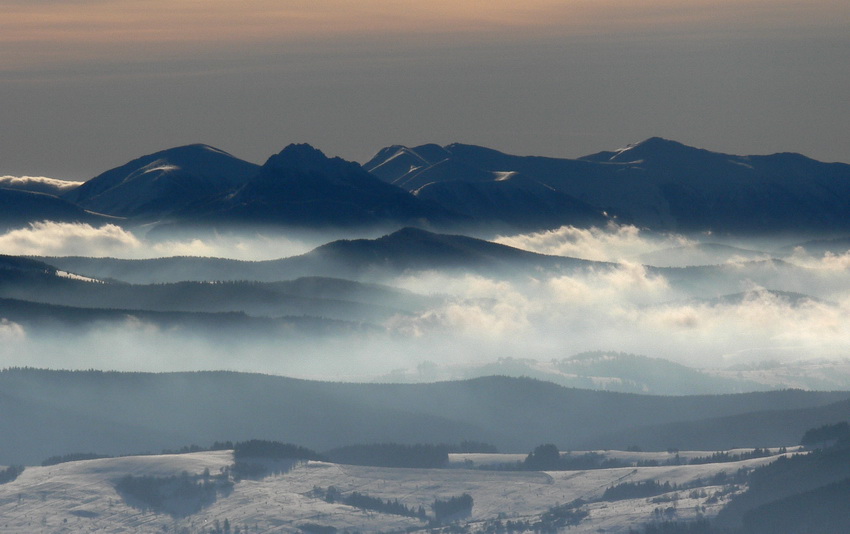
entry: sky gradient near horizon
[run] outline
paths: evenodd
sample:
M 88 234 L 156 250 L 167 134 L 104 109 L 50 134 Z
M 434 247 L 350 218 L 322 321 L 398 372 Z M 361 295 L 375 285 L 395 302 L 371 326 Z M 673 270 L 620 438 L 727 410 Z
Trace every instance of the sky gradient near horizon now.
M 708 149 L 742 154 L 796 151 L 822 160 L 850 162 L 850 100 L 845 96 L 850 85 L 850 7 L 845 0 L 642 1 L 600 0 L 511 2 L 495 0 L 401 2 L 388 0 L 255 1 L 248 4 L 222 0 L 0 0 L 0 123 L 0 173 L 85 179 L 143 154 L 182 144 L 204 142 L 258 163 L 291 142 L 310 142 L 329 154 L 363 162 L 384 145 L 462 142 L 480 144 L 513 153 L 574 157 L 658 135 Z

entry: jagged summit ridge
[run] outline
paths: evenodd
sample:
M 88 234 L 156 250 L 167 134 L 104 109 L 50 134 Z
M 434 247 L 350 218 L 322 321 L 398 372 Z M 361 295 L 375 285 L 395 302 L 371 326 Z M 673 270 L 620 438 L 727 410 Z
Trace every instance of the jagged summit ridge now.
M 763 156 L 739 156 L 704 150 L 659 137 L 653 137 L 621 149 L 601 152 L 576 159 L 511 155 L 484 147 L 454 143 L 443 147 L 450 157 L 425 167 L 403 168 L 393 176 L 379 159 L 370 161 L 381 179 L 404 187 L 421 197 L 473 218 L 516 227 L 524 223 L 541 229 L 564 225 L 584 226 L 600 222 L 592 215 L 606 213 L 621 222 L 662 231 L 744 233 L 850 231 L 850 165 L 822 163 L 799 155 L 786 153 Z
M 200 144 L 177 147 L 138 158 L 62 193 L 61 198 L 86 211 L 124 218 L 128 224 L 158 223 L 160 227 L 254 225 L 317 228 L 395 227 L 411 225 L 455 231 L 535 231 L 567 225 L 582 227 L 605 225 L 610 219 L 659 231 L 741 233 L 850 231 L 850 164 L 822 163 L 791 152 L 757 157 L 732 155 L 696 148 L 658 136 L 623 148 L 574 159 L 512 155 L 489 148 L 461 143 L 386 146 L 364 165 L 325 154 L 309 144 L 290 144 L 260 166 L 239 159 L 217 148 Z M 36 214 L 47 212 L 48 199 L 29 196 L 28 201 L 44 205 L 23 216 L 24 223 L 36 221 Z M 86 217 L 66 215 L 63 219 L 79 220 Z

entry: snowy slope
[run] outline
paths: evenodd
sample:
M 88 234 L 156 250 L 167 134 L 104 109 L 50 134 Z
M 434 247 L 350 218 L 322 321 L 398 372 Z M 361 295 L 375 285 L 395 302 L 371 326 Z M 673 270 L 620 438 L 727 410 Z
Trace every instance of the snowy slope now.
M 46 467 L 28 467 L 17 480 L 0 486 L 0 530 L 10 533 L 94 531 L 108 533 L 179 531 L 199 532 L 227 520 L 233 529 L 251 532 L 298 532 L 298 526 L 308 523 L 366 532 L 425 528 L 427 524 L 417 519 L 368 511 L 337 503 L 329 504 L 315 495 L 314 489 L 334 486 L 344 495 L 355 491 L 385 500 L 397 499 L 407 507 L 429 507 L 432 501 L 468 493 L 475 499 L 472 514 L 459 520 L 477 531 L 494 519 L 535 521 L 551 507 L 578 499 L 598 501 L 605 489 L 620 483 L 652 480 L 681 485 L 707 480 L 722 472 L 732 475 L 742 467 L 753 467 L 772 461 L 777 457 L 720 464 L 550 472 L 505 472 L 458 469 L 402 469 L 359 467 L 317 462 L 302 463 L 287 473 L 268 476 L 262 479 L 237 481 L 229 493 L 219 493 L 214 503 L 194 514 L 180 517 L 146 511 L 131 505 L 114 489 L 115 482 L 125 475 L 166 477 L 187 472 L 190 477 L 200 476 L 206 468 L 214 477 L 233 462 L 231 450 L 177 455 L 141 456 L 72 462 Z M 696 517 L 698 505 L 707 518 L 715 514 L 731 493 L 742 489 L 705 483 L 704 492 L 691 488 L 660 496 L 662 503 L 649 498 L 589 503 L 589 516 L 570 532 L 595 532 L 602 527 L 608 533 L 627 532 L 629 527 L 651 520 L 656 508 L 671 509 L 667 516 L 685 520 Z M 708 499 L 717 492 L 726 494 L 712 502 Z

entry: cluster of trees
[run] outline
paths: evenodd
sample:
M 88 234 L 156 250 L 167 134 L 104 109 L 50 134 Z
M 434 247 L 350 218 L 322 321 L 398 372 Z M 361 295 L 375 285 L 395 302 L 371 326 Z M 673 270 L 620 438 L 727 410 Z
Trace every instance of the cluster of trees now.
M 541 517 L 540 524 L 536 530 L 541 530 L 549 532 L 557 532 L 565 528 L 577 525 L 590 514 L 585 507 L 581 507 L 584 503 L 581 499 L 567 504 L 552 507 L 545 513 Z
M 24 467 L 19 465 L 13 465 L 4 469 L 0 469 L 0 484 L 7 483 L 13 481 L 24 471 Z
M 337 463 L 378 467 L 411 468 L 435 468 L 444 467 L 448 462 L 449 447 L 445 445 L 438 445 L 422 444 L 408 445 L 393 443 L 383 443 L 379 444 L 371 444 L 355 445 L 334 449 L 325 453 L 330 461 Z
M 801 440 L 801 445 L 808 447 L 823 447 L 831 443 L 840 444 L 847 444 L 850 440 L 850 425 L 846 421 L 831 425 L 827 424 L 820 427 L 808 430 L 803 436 Z
M 223 450 L 230 450 L 234 448 L 233 442 L 229 441 L 225 441 L 221 442 L 217 441 L 208 447 L 204 447 L 194 444 L 182 447 L 178 449 L 163 449 L 161 454 L 184 454 L 200 452 Z
M 202 476 L 191 476 L 185 471 L 178 476 L 162 477 L 125 475 L 116 483 L 115 488 L 125 499 L 129 504 L 160 513 L 166 513 L 176 517 L 192 514 L 213 503 L 216 499 L 219 491 L 227 491 L 232 488 L 232 484 L 226 476 L 210 477 L 207 470 Z
M 237 460 L 247 458 L 290 459 L 326 461 L 328 459 L 314 451 L 307 448 L 296 445 L 274 441 L 262 440 L 253 439 L 248 441 L 235 443 L 232 447 L 234 451 L 234 458 Z
M 485 522 L 481 530 L 486 534 L 508 534 L 533 532 L 537 534 L 552 534 L 563 531 L 578 524 L 590 514 L 584 506 L 587 503 L 580 499 L 570 503 L 553 506 L 536 521 L 524 520 L 506 520 L 498 519 Z
M 538 446 L 528 455 L 524 461 L 516 465 L 516 469 L 523 470 L 542 471 L 599 469 L 625 467 L 630 467 L 631 464 L 615 459 L 608 458 L 601 454 L 594 452 L 590 452 L 579 455 L 566 454 L 562 455 L 555 444 L 546 444 Z
M 468 515 L 472 510 L 474 502 L 471 495 L 465 493 L 459 496 L 452 497 L 446 500 L 436 499 L 431 505 L 436 521 L 441 522 L 454 516 L 463 515 Z
M 353 492 L 347 495 L 343 495 L 337 488 L 331 486 L 324 491 L 320 488 L 314 488 L 313 494 L 329 503 L 340 503 L 362 509 L 376 511 L 382 513 L 417 518 L 423 521 L 428 521 L 427 513 L 424 507 L 420 506 L 418 508 L 408 507 L 399 502 L 398 499 L 392 500 L 385 500 L 365 494 L 357 492 Z

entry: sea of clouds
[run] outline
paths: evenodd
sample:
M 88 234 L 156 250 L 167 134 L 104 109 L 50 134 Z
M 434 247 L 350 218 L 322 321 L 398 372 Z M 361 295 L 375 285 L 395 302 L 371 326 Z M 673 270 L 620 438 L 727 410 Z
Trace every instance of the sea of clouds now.
M 710 299 L 704 283 L 698 299 L 688 287 L 670 280 L 670 273 L 634 261 L 642 255 L 667 248 L 685 251 L 701 242 L 693 236 L 647 234 L 634 227 L 612 225 L 605 228 L 581 229 L 566 227 L 548 232 L 499 237 L 497 242 L 534 251 L 616 263 L 567 274 L 530 272 L 510 279 L 431 271 L 406 273 L 383 283 L 420 294 L 439 296 L 438 304 L 411 314 L 398 314 L 381 325 L 386 331 L 309 339 L 234 339 L 230 344 L 198 333 L 161 329 L 129 316 L 126 323 L 74 336 L 35 337 L 13 322 L 0 323 L 3 365 L 146 370 L 232 369 L 324 378 L 358 378 L 416 366 L 425 360 L 439 365 L 493 361 L 499 358 L 559 359 L 585 351 L 606 350 L 660 357 L 695 367 L 714 368 L 770 361 L 787 362 L 846 358 L 850 353 L 850 253 L 842 250 L 814 256 L 797 247 L 778 264 L 768 263 L 770 287 L 747 278 L 748 261 L 718 260 L 728 271 L 742 273 L 733 286 L 719 286 Z M 134 258 L 179 255 L 215 256 L 242 259 L 270 259 L 304 252 L 313 245 L 281 235 L 230 235 L 180 241 L 155 241 L 114 225 L 62 224 L 47 222 L 0 234 L 0 250 L 10 254 L 108 256 Z

